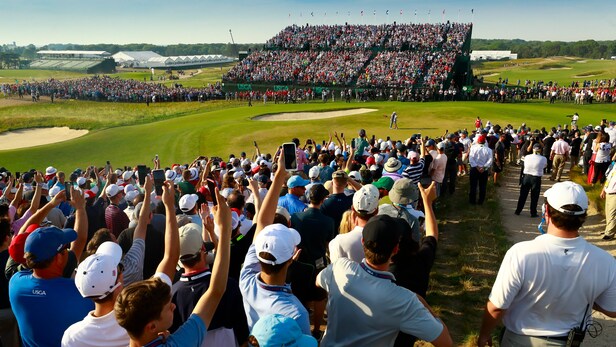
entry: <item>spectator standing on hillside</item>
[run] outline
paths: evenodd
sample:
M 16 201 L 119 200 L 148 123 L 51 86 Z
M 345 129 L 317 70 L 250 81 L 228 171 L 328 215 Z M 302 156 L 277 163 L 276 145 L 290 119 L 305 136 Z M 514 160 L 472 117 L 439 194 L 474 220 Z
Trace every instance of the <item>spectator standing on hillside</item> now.
M 562 132 L 558 135 L 558 139 L 552 146 L 551 154 L 550 155 L 553 162 L 553 170 L 551 175 L 550 180 L 554 181 L 556 178 L 560 182 L 565 163 L 569 160 L 570 146 L 564 139 L 566 135 Z
M 536 143 L 533 147 L 533 153 L 525 156 L 524 161 L 523 174 L 519 197 L 515 214 L 519 215 L 523 209 L 529 192 L 531 193 L 530 211 L 531 217 L 537 217 L 537 206 L 541 188 L 541 178 L 543 175 L 543 171 L 547 163 L 547 159 L 541 155 L 541 145 Z
M 579 230 L 586 220 L 588 204 L 588 197 L 580 185 L 569 181 L 555 184 L 545 192 L 544 216 L 547 226 L 545 233 L 532 240 L 515 244 L 505 255 L 487 303 L 478 341 L 478 346 L 491 345 L 491 334 L 498 323 L 502 320 L 506 329 L 501 341 L 500 346 L 567 346 L 567 338 L 573 328 L 582 327 L 581 339 L 586 333 L 586 328 L 593 310 L 601 312 L 612 318 L 616 316 L 616 262 L 610 254 L 588 242 L 579 235 Z
M 313 335 L 320 333 L 320 329 L 323 319 L 327 295 L 322 289 L 315 286 L 316 275 L 329 263 L 326 257 L 327 245 L 335 237 L 334 220 L 322 213 L 320 209 L 325 199 L 329 194 L 323 185 L 314 185 L 308 193 L 309 202 L 309 206 L 304 212 L 296 213 L 291 216 L 291 226 L 298 232 L 301 237 L 301 241 L 299 247 L 301 250 L 298 261 L 309 265 L 313 270 L 310 277 L 310 283 L 293 288 L 294 292 L 306 307 L 310 303 L 314 303 L 313 318 Z

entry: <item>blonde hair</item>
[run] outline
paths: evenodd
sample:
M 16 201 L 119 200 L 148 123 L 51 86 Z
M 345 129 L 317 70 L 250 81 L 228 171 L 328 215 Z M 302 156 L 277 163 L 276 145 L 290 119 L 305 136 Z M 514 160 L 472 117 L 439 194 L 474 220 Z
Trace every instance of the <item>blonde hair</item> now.
M 349 232 L 354 228 L 354 224 L 352 218 L 352 210 L 348 210 L 343 213 L 341 221 L 339 228 L 339 234 L 345 234 Z

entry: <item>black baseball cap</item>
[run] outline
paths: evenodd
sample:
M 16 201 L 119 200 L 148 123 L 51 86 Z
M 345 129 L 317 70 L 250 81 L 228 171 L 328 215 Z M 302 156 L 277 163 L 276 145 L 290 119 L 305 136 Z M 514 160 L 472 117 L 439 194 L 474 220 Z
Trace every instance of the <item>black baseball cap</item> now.
M 377 215 L 369 220 L 363 229 L 362 234 L 364 246 L 371 251 L 377 254 L 391 254 L 395 247 L 400 241 L 402 235 L 403 227 L 400 223 L 406 223 L 404 220 L 395 218 L 388 215 Z

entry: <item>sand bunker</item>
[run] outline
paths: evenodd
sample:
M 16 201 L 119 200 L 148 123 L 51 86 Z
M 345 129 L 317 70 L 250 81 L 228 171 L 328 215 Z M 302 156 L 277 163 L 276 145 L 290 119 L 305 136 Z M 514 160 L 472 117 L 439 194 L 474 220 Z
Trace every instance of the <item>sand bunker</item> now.
M 359 109 L 343 110 L 338 111 L 316 112 L 303 112 L 285 113 L 271 114 L 255 117 L 251 119 L 259 121 L 285 121 L 308 120 L 324 119 L 347 116 L 368 113 L 376 111 L 378 109 L 360 108 Z
M 65 141 L 80 137 L 88 133 L 88 130 L 76 130 L 65 127 L 55 127 L 51 128 L 41 128 L 23 129 L 1 133 L 0 136 L 0 150 L 5 150 L 31 147 Z
M 570 67 L 553 67 L 545 69 L 546 70 L 569 70 L 573 68 Z

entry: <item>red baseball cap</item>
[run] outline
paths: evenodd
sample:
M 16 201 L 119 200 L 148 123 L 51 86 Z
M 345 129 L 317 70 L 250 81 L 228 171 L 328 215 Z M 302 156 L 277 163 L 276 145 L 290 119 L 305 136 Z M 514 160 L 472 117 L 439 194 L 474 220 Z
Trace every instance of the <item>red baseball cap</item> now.
M 9 255 L 17 262 L 24 265 L 26 261 L 24 255 L 25 251 L 24 251 L 26 239 L 32 232 L 41 226 L 38 224 L 32 224 L 27 227 L 26 232 L 14 236 L 9 247 Z

